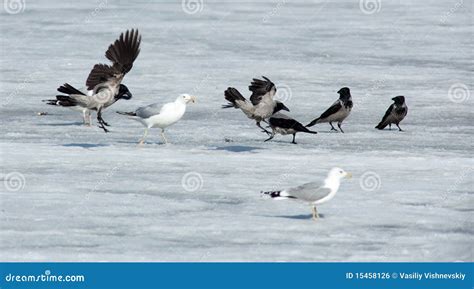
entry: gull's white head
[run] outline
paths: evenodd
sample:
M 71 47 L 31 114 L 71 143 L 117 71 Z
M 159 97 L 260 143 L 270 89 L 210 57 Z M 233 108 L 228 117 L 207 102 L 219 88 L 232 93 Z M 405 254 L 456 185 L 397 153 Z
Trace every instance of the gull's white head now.
M 187 104 L 187 103 L 191 102 L 195 103 L 196 101 L 196 96 L 191 95 L 187 94 L 181 94 L 177 99 L 177 101 Z
M 339 181 L 343 178 L 351 178 L 352 176 L 352 174 L 343 170 L 343 169 L 336 167 L 331 169 L 328 175 L 328 178 L 332 180 L 336 180 Z

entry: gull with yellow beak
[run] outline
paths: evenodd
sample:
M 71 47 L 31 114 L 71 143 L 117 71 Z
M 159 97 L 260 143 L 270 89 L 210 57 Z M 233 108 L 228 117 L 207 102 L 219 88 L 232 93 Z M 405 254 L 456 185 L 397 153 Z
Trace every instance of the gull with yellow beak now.
M 197 97 L 187 94 L 182 94 L 173 102 L 162 105 L 157 103 L 138 108 L 135 112 L 116 112 L 120 114 L 129 116 L 133 119 L 138 121 L 145 126 L 145 132 L 142 138 L 139 142 L 139 145 L 145 144 L 144 143 L 150 128 L 155 127 L 161 128 L 161 133 L 164 143 L 168 143 L 164 134 L 165 128 L 175 123 L 181 119 L 186 110 L 186 105 L 190 102 L 195 102 Z
M 277 191 L 273 191 L 261 192 L 262 194 L 267 195 L 276 200 L 287 199 L 296 199 L 310 203 L 312 207 L 313 219 L 317 220 L 319 217 L 316 207 L 318 205 L 326 202 L 332 199 L 335 195 L 339 188 L 341 179 L 344 178 L 351 178 L 352 174 L 344 171 L 344 170 L 336 167 L 331 169 L 323 183 L 319 182 L 312 182 L 288 189 Z

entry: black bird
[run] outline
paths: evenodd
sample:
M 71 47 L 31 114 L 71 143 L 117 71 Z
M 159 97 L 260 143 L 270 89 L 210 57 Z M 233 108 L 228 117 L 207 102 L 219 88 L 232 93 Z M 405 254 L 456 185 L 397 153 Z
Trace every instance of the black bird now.
M 315 119 L 305 127 L 310 127 L 318 123 L 324 123 L 328 122 L 331 126 L 331 130 L 337 131 L 332 124 L 332 122 L 338 121 L 338 126 L 341 132 L 344 133 L 341 127 L 342 123 L 349 115 L 353 106 L 352 98 L 349 87 L 343 87 L 337 92 L 340 96 L 338 100 L 331 105 L 325 112 L 321 114 L 321 116 Z
M 91 71 L 86 82 L 87 89 L 92 90 L 93 94 L 89 96 L 83 93 L 77 89 L 66 83 L 56 90 L 67 95 L 57 95 L 55 100 L 46 100 L 48 104 L 69 107 L 77 106 L 97 111 L 97 119 L 100 127 L 106 132 L 108 132 L 105 126 L 110 126 L 102 119 L 102 111 L 120 99 L 130 99 L 132 95 L 126 86 L 121 83 L 124 77 L 133 67 L 133 63 L 137 57 L 140 51 L 141 36 L 137 30 L 132 29 L 122 33 L 118 39 L 113 43 L 109 47 L 105 54 L 106 58 L 112 62 L 112 65 L 104 64 L 96 64 Z
M 224 92 L 225 98 L 230 104 L 223 105 L 222 108 L 230 108 L 232 107 L 241 109 L 247 117 L 256 121 L 256 125 L 269 135 L 272 134 L 260 125 L 261 122 L 272 116 L 276 109 L 290 111 L 282 102 L 274 100 L 274 96 L 276 93 L 276 88 L 273 82 L 271 82 L 266 76 L 262 76 L 264 80 L 254 79 L 248 89 L 253 93 L 250 97 L 250 102 L 246 100 L 238 90 L 232 87 L 230 87 Z
M 292 143 L 296 145 L 295 138 L 297 132 L 302 132 L 306 133 L 317 134 L 317 132 L 309 130 L 299 122 L 292 118 L 280 112 L 278 112 L 270 117 L 269 121 L 269 125 L 272 129 L 272 132 L 269 138 L 265 140 L 265 142 L 270 140 L 274 138 L 275 134 L 278 133 L 284 135 L 292 134 L 293 138 Z
M 390 130 L 391 128 L 391 124 L 396 124 L 397 128 L 398 126 L 399 131 L 403 131 L 402 130 L 399 125 L 400 122 L 404 119 L 407 114 L 408 109 L 406 104 L 405 101 L 405 97 L 403 96 L 397 96 L 391 99 L 395 102 L 388 108 L 382 120 L 375 128 L 382 130 L 388 125 Z

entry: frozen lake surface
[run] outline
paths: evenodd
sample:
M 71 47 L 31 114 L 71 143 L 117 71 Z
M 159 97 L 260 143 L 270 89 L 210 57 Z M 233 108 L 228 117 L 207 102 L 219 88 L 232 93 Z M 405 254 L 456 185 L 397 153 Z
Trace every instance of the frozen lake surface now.
M 374 1 L 377 6 L 361 8 L 358 1 L 285 1 L 268 3 L 205 1 L 189 7 L 178 1 L 162 4 L 151 1 L 25 1 L 21 11 L 1 11 L 1 57 L 0 61 L 1 123 L 0 260 L 5 261 L 473 261 L 474 166 L 473 154 L 473 75 L 472 4 L 468 1 Z M 124 30 L 137 27 L 143 35 L 141 53 L 124 82 L 135 96 L 129 101 L 119 101 L 103 115 L 112 126 L 107 135 L 97 127 L 82 127 L 80 113 L 44 105 L 41 100 L 55 97 L 57 87 L 65 82 L 82 88 L 93 64 L 107 61 L 103 55 L 109 44 Z M 251 78 L 266 75 L 279 87 L 279 95 L 295 118 L 306 124 L 335 101 L 339 87 L 350 86 L 355 106 L 350 117 L 344 123 L 345 134 L 329 132 L 329 124 L 316 125 L 319 135 L 297 135 L 298 146 L 290 143 L 292 136 L 277 136 L 271 142 L 238 110 L 222 110 L 224 89 L 232 85 L 248 96 L 247 87 Z M 324 218 L 312 222 L 310 207 L 302 202 L 263 200 L 258 192 L 293 186 L 320 179 L 335 165 L 353 173 L 354 178 L 343 182 L 334 200 L 317 208 Z M 173 101 L 180 92 L 198 95 L 198 103 L 189 105 L 184 118 L 166 131 L 170 144 L 162 146 L 158 129 L 152 130 L 144 148 L 135 146 L 143 131 L 142 125 L 113 112 L 117 110 L 132 110 L 148 103 Z M 406 132 L 374 130 L 395 95 L 405 95 L 409 111 L 401 126 Z

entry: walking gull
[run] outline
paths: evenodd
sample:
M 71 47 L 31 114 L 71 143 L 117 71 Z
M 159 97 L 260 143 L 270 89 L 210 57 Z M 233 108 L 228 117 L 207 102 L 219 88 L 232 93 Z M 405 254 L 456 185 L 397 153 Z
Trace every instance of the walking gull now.
M 164 134 L 165 128 L 175 123 L 181 119 L 185 112 L 187 103 L 196 101 L 196 97 L 188 94 L 182 94 L 173 102 L 167 103 L 161 107 L 161 105 L 157 103 L 138 108 L 135 112 L 116 112 L 120 114 L 129 116 L 133 119 L 138 121 L 145 126 L 145 131 L 143 136 L 139 143 L 139 146 L 143 144 L 148 134 L 148 130 L 153 127 L 158 127 L 162 129 L 161 133 L 164 143 L 168 143 Z
M 352 174 L 347 172 L 340 168 L 331 168 L 324 182 L 312 182 L 301 185 L 300 186 L 278 191 L 271 191 L 261 192 L 262 194 L 267 195 L 274 199 L 296 199 L 310 203 L 312 206 L 313 219 L 315 220 L 319 218 L 316 206 L 332 199 L 335 195 L 339 188 L 341 179 L 345 177 L 347 178 L 351 178 Z

